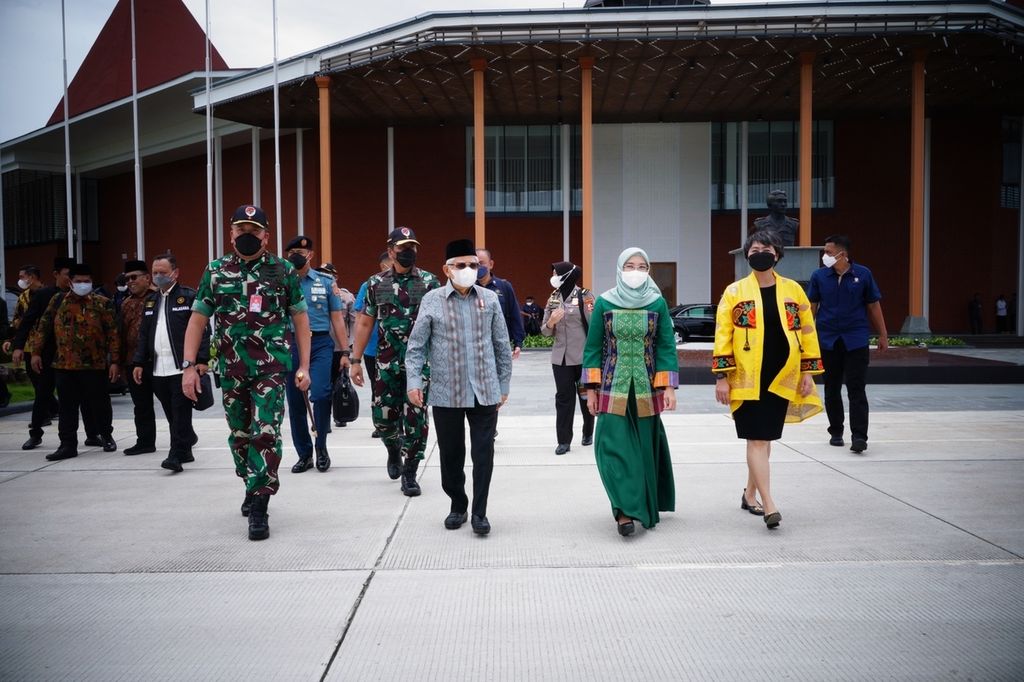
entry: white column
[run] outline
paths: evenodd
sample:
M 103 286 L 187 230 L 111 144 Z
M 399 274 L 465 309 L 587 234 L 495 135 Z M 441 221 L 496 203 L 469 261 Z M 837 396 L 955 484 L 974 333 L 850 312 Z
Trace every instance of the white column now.
M 563 241 L 563 261 L 570 262 L 570 220 L 571 198 L 571 126 L 564 123 L 561 127 L 561 167 L 562 201 Z
M 278 26 L 277 1 L 273 0 L 272 4 L 273 48 L 273 95 L 274 129 L 275 177 L 275 218 L 274 231 L 276 238 L 277 254 L 283 254 L 283 237 L 281 180 L 280 163 L 280 123 L 279 100 L 278 53 Z
M 64 0 L 61 4 L 62 26 L 63 74 L 64 95 L 63 100 L 64 126 L 63 125 L 65 153 L 65 190 L 67 227 L 66 231 L 67 243 L 67 257 L 73 257 L 75 252 L 74 245 L 71 186 L 71 163 L 69 133 L 69 114 L 67 68 L 67 51 L 65 9 Z
M 1018 274 L 1016 319 L 1017 325 L 1015 332 L 1017 336 L 1024 336 L 1024 295 L 1024 248 L 1024 116 L 1021 120 L 1022 137 L 1021 142 L 1021 167 L 1018 220 Z
M 137 71 L 136 46 L 135 13 L 135 2 L 132 0 L 130 10 L 131 17 L 132 81 L 132 108 L 133 130 L 134 164 L 135 196 L 136 222 L 136 239 L 137 243 L 136 258 L 145 260 L 145 241 L 143 217 L 142 176 L 139 148 Z
M 740 166 L 740 207 L 741 211 L 740 240 L 738 247 L 742 248 L 747 236 L 748 222 L 748 174 L 749 130 L 748 121 L 742 121 L 740 128 L 741 143 L 740 148 L 741 161 Z
M 222 222 L 224 218 L 223 191 L 222 136 L 216 135 L 214 139 L 214 216 L 215 253 L 214 258 L 218 258 L 224 254 L 224 226 Z
M 76 260 L 81 262 L 84 256 L 83 241 L 84 224 L 83 217 L 82 187 L 81 172 L 74 174 L 75 188 L 75 212 L 77 229 L 76 230 Z
M 396 228 L 395 220 L 395 173 L 394 154 L 395 150 L 394 143 L 394 129 L 392 125 L 387 128 L 387 187 L 388 233 Z
M 6 287 L 6 260 L 5 243 L 6 237 L 4 221 L 3 200 L 3 191 L 2 172 L 0 172 L 0 282 Z M 2 147 L 0 147 L 0 158 L 2 158 Z M 9 311 L 9 314 L 13 315 L 13 311 Z
M 925 119 L 924 178 L 923 241 L 923 266 L 922 270 L 923 282 L 923 315 L 926 319 L 930 319 L 930 200 L 931 178 L 930 168 L 931 150 L 931 119 Z
M 295 129 L 296 163 L 296 174 L 297 230 L 298 234 L 305 234 L 304 219 L 304 179 L 303 175 L 304 167 L 303 140 L 303 129 Z
M 253 192 L 252 203 L 259 207 L 261 203 L 260 171 L 260 128 L 252 128 L 251 133 L 252 159 L 252 176 Z

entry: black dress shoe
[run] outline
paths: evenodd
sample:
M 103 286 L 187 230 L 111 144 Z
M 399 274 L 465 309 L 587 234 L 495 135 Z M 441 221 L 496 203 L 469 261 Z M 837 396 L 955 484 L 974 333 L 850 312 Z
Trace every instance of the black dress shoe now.
M 301 458 L 295 463 L 291 469 L 292 473 L 302 473 L 312 468 L 313 464 L 312 457 L 307 457 L 305 458 Z
M 618 528 L 618 532 L 620 535 L 625 537 L 634 535 L 636 531 L 635 524 L 633 520 L 631 520 L 626 523 L 617 523 Z
M 593 435 L 584 435 L 581 442 L 581 446 L 589 446 L 593 444 Z
M 185 454 L 178 457 L 179 462 L 184 463 L 190 463 L 195 461 L 194 455 L 190 452 L 185 453 Z
M 381 438 L 381 435 L 379 431 L 375 430 L 371 433 L 371 438 L 377 438 L 377 439 Z
M 68 447 L 60 446 L 58 450 L 46 456 L 45 459 L 49 461 L 57 461 L 77 457 L 78 454 L 76 448 L 72 447 Z
M 858 439 L 856 438 L 852 440 L 851 451 L 858 454 L 862 452 L 867 449 L 867 441 L 863 439 Z
M 316 469 L 320 472 L 325 472 L 330 468 L 331 460 L 326 448 L 316 448 Z
M 156 452 L 155 446 L 137 444 L 129 448 L 127 448 L 122 452 L 126 456 L 131 456 Z
M 452 512 L 445 518 L 444 525 L 446 529 L 452 530 L 460 528 L 467 520 L 467 513 Z
M 756 498 L 753 504 L 747 502 L 745 493 L 747 489 L 744 489 L 741 495 L 741 509 L 746 510 L 751 514 L 760 516 L 764 516 L 764 511 L 763 506 L 756 502 Z
M 44 427 L 52 425 L 52 421 L 51 419 L 47 419 L 41 423 L 39 427 Z
M 471 521 L 473 532 L 479 535 L 486 535 L 490 532 L 491 528 L 490 524 L 486 516 L 483 517 L 473 514 Z
M 191 442 L 190 447 L 194 447 L 198 442 L 199 438 L 197 434 L 193 434 L 193 437 Z
M 834 436 L 830 438 L 829 443 L 832 446 L 841 447 L 845 445 L 843 438 L 840 436 Z
M 555 450 L 555 455 L 562 455 L 570 451 L 570 446 L 571 445 L 567 444 L 559 443 Z
M 103 437 L 103 452 L 113 452 L 117 451 L 117 445 L 115 441 L 109 436 Z
M 768 529 L 773 529 L 777 528 L 780 524 L 782 517 L 780 512 L 777 511 L 775 512 L 764 516 L 764 521 Z
M 99 446 L 103 445 L 103 441 L 100 437 L 96 436 L 89 436 L 84 440 L 84 445 L 89 446 Z
M 169 456 L 161 462 L 161 467 L 169 470 L 175 472 L 182 472 L 183 468 L 178 458 Z
M 34 449 L 39 446 L 42 442 L 42 437 L 31 437 L 25 441 L 21 447 L 22 450 L 30 450 Z

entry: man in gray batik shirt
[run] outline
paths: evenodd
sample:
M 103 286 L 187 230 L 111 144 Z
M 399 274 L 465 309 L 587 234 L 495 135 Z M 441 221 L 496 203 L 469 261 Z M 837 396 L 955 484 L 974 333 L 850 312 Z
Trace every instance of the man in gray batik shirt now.
M 416 321 L 410 336 L 405 359 L 408 398 L 411 404 L 419 406 L 423 403 L 423 367 L 428 361 L 431 369 L 430 399 L 440 455 L 442 487 L 451 500 L 450 513 L 443 524 L 452 531 L 466 522 L 469 500 L 465 491 L 465 421 L 469 423 L 473 478 L 472 529 L 481 536 L 490 532 L 490 525 L 486 515 L 487 498 L 493 468 L 494 438 L 498 409 L 507 399 L 511 377 L 512 359 L 508 332 L 498 297 L 493 292 L 475 284 L 478 265 L 476 250 L 471 240 L 457 240 L 447 245 L 444 272 L 448 279 L 447 285 L 424 294 Z

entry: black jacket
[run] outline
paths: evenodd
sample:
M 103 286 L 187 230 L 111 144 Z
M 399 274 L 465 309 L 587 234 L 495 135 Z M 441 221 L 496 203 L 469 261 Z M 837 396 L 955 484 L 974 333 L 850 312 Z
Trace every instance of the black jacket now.
M 177 284 L 165 298 L 159 291 L 151 293 L 146 300 L 135 355 L 130 362 L 134 366 L 141 366 L 152 369 L 156 360 L 154 348 L 158 306 L 164 305 L 164 309 L 159 313 L 168 319 L 168 332 L 176 368 L 181 368 L 185 334 L 191 314 L 192 305 L 196 295 L 195 290 Z M 196 364 L 209 364 L 210 327 L 206 325 L 196 359 Z

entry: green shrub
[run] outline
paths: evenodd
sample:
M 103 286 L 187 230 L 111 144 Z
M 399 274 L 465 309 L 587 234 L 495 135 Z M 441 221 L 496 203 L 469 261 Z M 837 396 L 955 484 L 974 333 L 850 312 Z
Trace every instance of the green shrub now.
M 942 347 L 965 346 L 965 342 L 959 338 L 942 336 L 889 336 L 889 345 L 893 347 Z M 872 336 L 869 340 L 870 345 L 877 345 L 878 341 L 878 336 Z
M 526 337 L 523 344 L 523 348 L 549 348 L 553 346 L 554 342 L 554 336 L 532 335 Z

